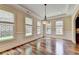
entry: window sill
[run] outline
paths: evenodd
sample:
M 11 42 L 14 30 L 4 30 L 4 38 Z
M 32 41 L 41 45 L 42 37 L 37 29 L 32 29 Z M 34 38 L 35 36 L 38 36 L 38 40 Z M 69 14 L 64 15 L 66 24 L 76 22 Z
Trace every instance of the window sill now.
M 29 35 L 27 36 L 24 37 L 27 38 L 34 36 L 32 35 Z
M 65 34 L 56 34 L 56 36 L 63 36 Z
M 15 39 L 11 36 L 7 37 L 4 37 L 0 38 L 0 42 L 9 41 Z

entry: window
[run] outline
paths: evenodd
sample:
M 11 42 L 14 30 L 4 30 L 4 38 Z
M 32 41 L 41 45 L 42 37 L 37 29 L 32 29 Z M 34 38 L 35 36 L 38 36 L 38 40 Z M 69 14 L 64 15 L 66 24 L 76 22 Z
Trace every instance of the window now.
M 37 34 L 40 34 L 41 32 L 41 21 L 37 21 Z
M 51 23 L 49 21 L 49 23 L 46 27 L 46 34 L 51 34 Z
M 26 17 L 25 20 L 25 31 L 26 31 L 25 35 L 27 36 L 32 35 L 32 18 L 28 17 Z
M 59 20 L 57 20 L 56 23 L 56 34 L 59 35 L 63 35 L 63 21 Z
M 8 40 L 13 38 L 13 33 L 14 21 L 14 14 L 3 10 L 0 10 L 0 41 Z

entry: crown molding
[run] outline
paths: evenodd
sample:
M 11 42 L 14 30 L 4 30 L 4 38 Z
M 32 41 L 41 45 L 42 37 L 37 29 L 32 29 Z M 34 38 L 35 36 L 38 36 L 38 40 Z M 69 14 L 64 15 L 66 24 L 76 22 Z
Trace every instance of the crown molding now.
M 29 14 L 29 15 L 34 17 L 40 20 L 43 20 L 43 18 L 38 15 L 32 11 L 31 11 L 27 8 L 25 8 L 19 4 L 9 4 L 14 7 L 15 7 L 15 8 L 20 10 L 27 14 Z M 54 19 L 67 16 L 72 16 L 76 10 L 77 9 L 79 8 L 79 5 L 77 5 L 75 6 L 72 14 L 68 14 L 68 13 L 69 3 L 68 6 L 67 4 L 63 14 L 55 15 L 56 16 L 47 17 L 48 20 L 53 19 Z
M 31 11 L 25 8 L 18 4 L 11 4 L 11 6 L 15 7 L 15 8 L 20 10 L 29 15 L 34 17 L 38 19 L 40 19 L 42 18 Z

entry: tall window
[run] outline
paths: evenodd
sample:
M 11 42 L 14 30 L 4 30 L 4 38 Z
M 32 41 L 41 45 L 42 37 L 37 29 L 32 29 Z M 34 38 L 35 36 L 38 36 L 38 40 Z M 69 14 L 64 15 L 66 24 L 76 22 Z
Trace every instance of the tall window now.
M 51 34 L 51 23 L 49 21 L 49 23 L 46 27 L 46 34 Z
M 25 20 L 25 26 L 26 32 L 26 36 L 32 35 L 32 18 L 28 17 L 26 17 Z
M 56 23 L 56 34 L 59 35 L 63 35 L 63 21 L 61 20 L 57 20 Z
M 41 21 L 37 21 L 37 34 L 40 34 L 41 32 Z
M 3 10 L 0 10 L 0 41 L 9 40 L 7 39 L 12 39 L 13 37 L 13 33 L 14 21 L 14 14 Z

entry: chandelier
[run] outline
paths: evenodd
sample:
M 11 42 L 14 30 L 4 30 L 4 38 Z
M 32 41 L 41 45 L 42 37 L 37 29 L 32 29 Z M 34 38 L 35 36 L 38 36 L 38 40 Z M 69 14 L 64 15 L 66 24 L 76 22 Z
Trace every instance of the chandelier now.
M 45 24 L 47 24 L 48 23 L 46 15 L 46 8 L 47 4 L 44 4 L 45 8 L 45 17 L 42 23 Z

